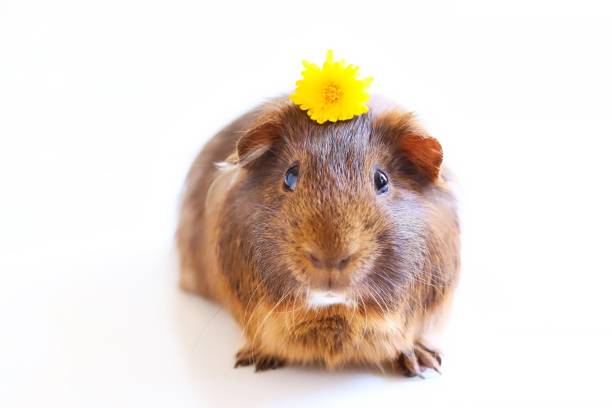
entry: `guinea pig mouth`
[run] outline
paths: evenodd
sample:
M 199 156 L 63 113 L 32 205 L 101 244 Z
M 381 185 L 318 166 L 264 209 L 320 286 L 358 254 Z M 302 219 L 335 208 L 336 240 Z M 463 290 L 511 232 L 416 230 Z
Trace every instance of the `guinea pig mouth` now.
M 313 308 L 322 308 L 327 307 L 333 305 L 341 304 L 349 306 L 353 306 L 353 303 L 349 297 L 346 294 L 334 291 L 311 290 L 308 296 L 307 303 L 308 307 Z

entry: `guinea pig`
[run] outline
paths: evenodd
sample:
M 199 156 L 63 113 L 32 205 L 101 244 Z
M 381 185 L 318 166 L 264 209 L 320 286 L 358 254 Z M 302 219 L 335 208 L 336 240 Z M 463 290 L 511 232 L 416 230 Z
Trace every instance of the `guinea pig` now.
M 181 268 L 181 288 L 215 300 L 231 313 L 241 327 L 247 344 L 236 355 L 235 366 L 254 365 L 256 371 L 277 368 L 286 364 L 305 365 L 314 364 L 331 369 L 347 365 L 389 367 L 406 376 L 419 376 L 427 368 L 440 370 L 441 356 L 426 340 L 443 319 L 457 283 L 460 261 L 458 220 L 455 199 L 446 170 L 442 166 L 443 153 L 439 142 L 418 125 L 413 115 L 399 107 L 375 100 L 369 103 L 369 111 L 350 120 L 317 124 L 285 97 L 269 101 L 232 122 L 209 141 L 194 162 L 187 177 L 177 233 L 177 239 Z

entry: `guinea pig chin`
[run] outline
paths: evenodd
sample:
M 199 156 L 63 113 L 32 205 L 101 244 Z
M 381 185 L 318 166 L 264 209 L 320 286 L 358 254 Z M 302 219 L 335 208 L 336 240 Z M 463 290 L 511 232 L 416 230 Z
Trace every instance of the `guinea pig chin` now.
M 344 305 L 350 307 L 356 306 L 355 300 L 353 300 L 345 293 L 330 290 L 326 291 L 320 290 L 310 290 L 308 295 L 307 302 L 307 307 L 312 309 L 323 308 L 333 305 Z
M 308 288 L 308 295 L 306 301 L 308 308 L 322 308 L 333 305 L 356 306 L 351 294 L 351 279 L 350 275 L 342 275 L 329 271 L 318 271 L 319 273 L 310 270 Z

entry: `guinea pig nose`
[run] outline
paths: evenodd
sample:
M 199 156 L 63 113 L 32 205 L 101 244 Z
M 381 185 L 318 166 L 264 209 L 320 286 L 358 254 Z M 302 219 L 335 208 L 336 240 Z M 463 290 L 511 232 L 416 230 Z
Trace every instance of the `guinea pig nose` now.
M 325 268 L 330 269 L 344 270 L 348 265 L 352 259 L 352 255 L 348 255 L 348 256 L 337 257 L 333 257 L 326 260 L 327 261 L 322 263 Z
M 353 254 L 348 255 L 344 252 L 342 255 L 332 254 L 327 254 L 327 256 L 324 254 L 320 254 L 316 252 L 306 251 L 306 255 L 312 266 L 318 269 L 334 269 L 341 270 L 345 269 L 353 258 Z

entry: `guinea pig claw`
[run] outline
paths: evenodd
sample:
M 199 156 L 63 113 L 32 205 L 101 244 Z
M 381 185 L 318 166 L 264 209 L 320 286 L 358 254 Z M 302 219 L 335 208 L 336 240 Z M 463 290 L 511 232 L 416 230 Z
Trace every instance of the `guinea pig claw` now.
M 249 348 L 238 351 L 236 355 L 236 361 L 234 367 L 235 368 L 246 366 L 255 365 L 255 370 L 256 372 L 279 368 L 285 365 L 283 361 L 274 357 L 262 355 L 255 351 Z
M 440 365 L 441 367 L 441 358 L 439 353 L 417 342 L 412 349 L 400 353 L 397 359 L 396 364 L 403 375 L 409 377 L 413 377 L 417 376 L 421 378 L 425 378 L 423 375 L 423 369 L 430 368 L 441 374 Z
M 242 359 L 237 359 L 234 365 L 234 368 L 249 366 L 255 363 L 255 360 L 250 358 L 246 358 Z
M 280 360 L 273 357 L 264 357 L 262 358 L 256 359 L 255 366 L 255 372 L 276 369 L 281 367 L 285 364 Z
M 420 366 L 426 368 L 430 368 L 441 374 L 440 365 L 441 367 L 441 358 L 440 354 L 436 351 L 429 348 L 417 342 L 414 349 L 418 362 Z
M 401 352 L 397 358 L 396 363 L 400 371 L 404 376 L 409 377 L 413 377 L 418 376 L 423 378 L 417 358 L 415 352 L 411 350 L 407 351 Z
M 439 367 L 441 364 L 441 356 L 439 352 L 430 348 L 426 346 L 421 343 L 417 343 L 417 347 L 423 349 L 423 352 L 430 354 L 437 362 Z
M 235 368 L 246 366 L 249 366 L 255 363 L 255 354 L 253 350 L 251 349 L 241 349 L 236 355 L 236 361 L 234 367 Z

